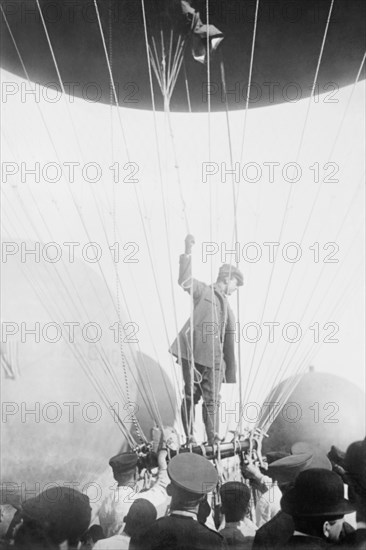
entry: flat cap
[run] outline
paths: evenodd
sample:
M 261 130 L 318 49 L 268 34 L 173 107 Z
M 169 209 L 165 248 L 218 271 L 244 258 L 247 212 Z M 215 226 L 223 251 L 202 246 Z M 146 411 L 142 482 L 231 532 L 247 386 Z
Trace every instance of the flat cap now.
M 332 465 L 329 459 L 325 453 L 320 449 L 316 448 L 307 442 L 299 441 L 292 445 L 291 450 L 292 455 L 296 455 L 301 454 L 308 453 L 312 455 L 311 463 L 304 469 L 317 468 L 321 468 L 325 469 L 330 470 L 332 469 Z
M 230 481 L 225 483 L 221 486 L 220 493 L 221 499 L 223 504 L 229 504 L 233 503 L 240 504 L 248 504 L 251 496 L 251 492 L 248 486 L 241 482 Z
M 178 454 L 169 462 L 168 469 L 168 474 L 171 481 L 176 487 L 193 494 L 206 494 L 212 491 L 218 483 L 218 475 L 216 470 L 209 460 L 197 454 L 187 452 Z
M 266 454 L 266 457 L 268 465 L 269 465 L 276 461 L 286 457 L 289 456 L 290 453 L 283 451 L 271 451 Z
M 114 456 L 109 460 L 109 464 L 114 472 L 119 473 L 126 473 L 132 470 L 137 466 L 138 458 L 137 454 L 132 452 L 125 452 Z
M 313 456 L 311 453 L 301 453 L 303 454 L 292 455 L 282 458 L 271 463 L 268 468 L 268 474 L 271 478 L 276 480 L 280 483 L 285 483 L 294 481 L 298 474 L 302 471 L 306 469 L 311 463 Z
M 243 286 L 244 282 L 244 278 L 242 272 L 235 266 L 228 264 L 224 264 L 220 267 L 219 272 L 219 277 L 224 277 L 228 276 L 237 278 L 237 282 L 238 286 Z

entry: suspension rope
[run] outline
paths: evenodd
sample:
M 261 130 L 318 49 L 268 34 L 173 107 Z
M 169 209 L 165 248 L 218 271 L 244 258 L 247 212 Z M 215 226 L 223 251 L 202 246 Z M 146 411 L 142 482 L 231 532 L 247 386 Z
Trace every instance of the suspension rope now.
M 357 187 L 355 192 L 342 219 L 342 220 L 335 237 L 335 241 L 337 241 L 340 235 L 344 225 L 349 215 L 350 215 L 352 206 L 356 198 L 361 187 L 361 182 Z M 305 318 L 304 317 L 311 302 L 311 300 L 319 286 L 323 273 L 325 269 L 325 264 L 323 264 L 322 268 L 318 276 L 310 294 L 307 304 L 301 318 Z M 254 385 L 255 379 L 258 375 L 262 360 L 263 360 L 264 353 L 268 345 L 268 339 L 261 357 L 261 358 L 256 375 L 253 380 L 250 391 L 252 391 Z M 326 293 L 323 295 L 321 303 L 323 302 L 329 291 L 337 275 L 337 271 L 333 279 L 332 283 L 328 285 Z M 274 316 L 276 321 L 279 310 L 278 306 L 275 316 Z M 349 253 L 350 249 L 348 247 L 346 257 Z M 296 294 L 298 296 L 299 289 Z M 281 303 L 283 295 L 282 295 L 280 303 Z M 292 305 L 289 309 L 292 310 Z
M 155 139 L 155 143 L 157 152 L 158 169 L 159 169 L 161 189 L 163 194 L 162 181 L 162 174 L 161 163 L 157 131 L 156 111 L 155 106 L 155 100 L 150 59 L 149 52 L 149 46 L 147 34 L 147 26 L 145 8 L 144 0 L 141 1 L 144 30 L 145 42 L 149 76 L 151 100 L 152 103 Z M 149 255 L 153 271 L 156 286 L 158 293 L 158 298 L 164 321 L 164 327 L 167 340 L 169 343 L 169 338 L 160 294 L 158 287 L 154 266 L 152 261 L 151 252 Z M 172 271 L 170 255 L 168 255 L 170 270 L 170 277 L 172 290 L 176 331 L 178 334 L 178 327 L 172 279 Z M 172 357 L 173 370 L 177 386 L 179 390 L 179 383 L 173 359 Z M 178 347 L 178 361 L 181 365 L 181 357 L 180 342 L 178 337 L 177 341 Z M 165 199 L 164 202 L 164 218 L 166 222 L 166 216 Z M 167 233 L 167 239 L 169 242 L 169 237 Z M 170 250 L 169 245 L 167 250 Z
M 350 94 L 338 128 L 336 134 L 336 136 L 328 156 L 328 162 L 330 162 L 333 153 L 347 114 L 348 110 L 350 106 L 352 97 L 360 76 L 365 59 L 366 54 L 364 54 L 363 58 Z M 312 217 L 323 186 L 320 184 L 315 195 L 304 227 L 300 241 L 300 246 L 301 246 L 305 238 Z M 296 264 L 292 263 L 289 274 L 282 292 L 274 318 L 276 320 L 280 309 Z M 259 374 L 265 353 L 267 349 L 269 341 L 267 339 L 259 361 L 256 374 L 253 380 L 249 393 L 251 392 L 256 378 Z M 354 200 L 353 197 L 337 234 L 338 236 L 349 213 L 350 208 Z M 357 195 L 359 188 L 358 186 L 355 196 Z
M 326 24 L 316 68 L 314 79 L 310 96 L 308 103 L 304 124 L 302 129 L 298 146 L 295 164 L 296 164 L 299 158 L 306 130 L 310 110 L 318 77 L 319 70 L 322 58 L 332 12 L 334 3 L 334 0 L 331 1 Z M 293 177 L 288 194 L 281 225 L 278 240 L 278 242 L 281 242 L 282 237 L 286 221 L 287 221 L 287 216 L 294 186 Z M 261 325 L 263 320 L 271 287 L 276 264 L 277 255 L 276 253 L 272 266 L 261 315 L 260 324 Z M 244 396 L 245 402 L 248 397 L 248 390 L 257 349 L 258 340 L 255 344 L 246 385 Z
M 123 434 L 133 447 L 137 444 L 128 432 L 118 414 L 114 409 L 106 393 L 100 380 L 99 381 L 89 366 L 88 363 L 81 353 L 77 346 L 73 346 L 70 340 L 62 333 L 62 336 L 70 348 L 72 353 L 75 357 L 97 392 L 101 397 L 108 410 L 115 421 L 118 420 L 118 426 Z M 56 307 L 55 303 L 48 300 L 48 295 L 44 294 L 42 298 L 43 292 L 37 279 L 29 276 L 25 268 L 21 262 L 20 266 L 26 279 L 33 289 L 40 302 L 50 316 L 50 318 L 55 318 L 55 317 L 50 308 L 51 302 L 53 307 Z M 17 230 L 13 228 L 13 234 L 17 236 Z M 18 219 L 17 227 L 21 226 Z M 60 317 L 62 320 L 62 310 Z M 9 226 L 13 225 L 10 221 Z M 21 240 L 19 235 L 17 239 Z
M 254 20 L 254 25 L 252 41 L 249 71 L 246 99 L 244 115 L 243 128 L 242 140 L 241 144 L 240 165 L 241 165 L 243 159 L 245 143 L 246 132 L 247 118 L 249 107 L 250 88 L 251 86 L 252 75 L 254 56 L 256 37 L 258 17 L 259 4 L 259 0 L 256 0 L 256 4 Z M 236 200 L 236 204 L 238 200 L 239 189 L 239 185 Z
M 211 162 L 212 152 L 211 129 L 211 92 L 210 88 L 211 82 L 211 54 L 209 33 L 206 33 L 206 41 L 207 63 L 206 71 L 207 83 L 207 122 L 208 144 L 208 162 Z M 209 189 L 209 210 L 210 214 L 209 219 L 209 228 L 210 242 L 213 242 L 213 196 L 212 187 L 210 184 Z M 214 285 L 211 284 L 211 319 L 217 321 L 217 311 L 214 305 L 216 299 L 214 292 Z M 207 28 L 209 28 L 210 20 L 210 1 L 206 0 L 206 22 Z M 211 255 L 210 262 L 210 273 L 211 283 L 214 280 L 213 263 L 213 258 Z M 216 378 L 213 375 L 213 391 L 215 398 L 215 403 L 217 399 Z M 215 347 L 214 340 L 212 337 L 212 347 L 211 351 L 213 359 L 215 356 Z M 215 405 L 214 418 L 214 424 L 215 426 L 218 412 Z M 212 364 L 212 369 L 214 369 L 216 365 Z
M 147 29 L 147 24 L 144 0 L 142 0 L 141 3 L 144 31 L 144 35 L 149 77 L 150 93 L 152 105 L 155 140 L 155 144 L 157 155 L 158 169 L 160 178 L 160 182 L 162 182 L 162 175 L 161 160 L 158 140 L 156 114 L 155 101 L 151 65 L 151 60 L 152 58 L 149 54 L 149 47 Z M 163 319 L 166 338 L 169 346 L 169 340 L 168 331 L 165 318 L 163 305 L 158 287 L 157 280 L 151 255 L 149 254 L 151 266 L 153 270 L 154 278 L 158 296 L 159 303 Z M 177 389 L 177 395 L 179 395 L 179 382 L 173 358 L 171 355 L 171 360 L 173 368 L 174 377 Z M 182 364 L 182 360 L 179 336 L 177 339 L 178 359 L 179 364 Z M 175 317 L 176 332 L 178 333 L 177 321 L 176 316 L 176 311 L 174 311 Z M 170 262 L 169 246 L 168 248 L 169 264 Z M 156 54 L 156 59 L 158 59 L 157 52 Z M 186 403 L 184 399 L 185 406 L 186 408 Z M 155 43 L 153 43 L 153 44 L 155 48 Z M 187 407 L 186 412 L 187 414 Z
M 229 115 L 225 74 L 224 63 L 222 58 L 220 63 L 221 77 L 225 100 L 225 110 L 227 130 L 230 164 L 231 169 L 232 191 L 233 208 L 234 218 L 234 247 L 238 241 L 239 242 L 238 232 L 237 213 L 236 192 L 235 188 L 234 171 L 233 155 L 231 133 Z M 239 337 L 237 348 L 239 382 L 239 402 L 243 407 L 242 382 L 241 357 L 241 341 Z M 240 304 L 239 291 L 236 294 L 236 310 L 238 323 L 240 323 Z M 242 423 L 240 414 L 239 433 L 241 432 Z M 231 278 L 231 271 L 232 265 L 230 262 L 229 275 L 229 281 Z M 236 260 L 236 267 L 239 268 L 239 262 L 237 257 Z
M 328 163 L 332 157 L 338 141 L 347 113 L 353 97 L 354 92 L 358 83 L 365 61 L 366 56 L 366 52 L 365 52 L 362 59 L 357 75 L 349 96 L 346 107 L 341 120 L 332 146 L 328 156 Z
M 39 2 L 39 0 L 36 0 L 38 8 L 47 40 L 62 91 L 64 96 L 66 106 L 71 122 L 72 126 L 81 156 L 83 156 L 73 120 L 66 98 L 65 90 L 54 52 L 47 28 Z M 69 184 L 68 186 L 74 205 L 80 217 L 84 229 L 90 241 L 91 241 L 87 227 L 79 208 L 77 205 Z M 113 305 L 119 314 L 118 305 L 116 309 L 113 297 L 106 280 L 105 275 L 101 266 L 98 262 L 98 266 L 104 280 Z M 138 425 L 138 421 L 134 413 L 132 413 L 133 420 L 136 428 L 138 428 L 139 437 L 146 442 L 146 438 L 143 434 L 141 429 Z M 122 360 L 122 365 L 125 373 L 126 367 L 124 357 Z M 101 26 L 99 15 L 99 12 L 96 5 L 99 25 Z M 108 56 L 103 35 L 103 43 L 107 57 Z M 123 133 L 126 148 L 128 147 Z M 121 325 L 121 320 L 119 317 L 119 322 Z M 107 67 L 110 67 L 109 63 Z
M 299 363 L 299 367 L 291 376 L 288 380 L 285 380 L 284 385 L 279 394 L 273 396 L 271 395 L 269 399 L 276 398 L 275 400 L 282 399 L 284 404 L 291 395 L 298 383 L 300 382 L 306 368 L 309 364 L 309 358 L 311 362 L 319 352 L 325 342 L 323 341 L 322 340 L 316 348 L 313 342 Z M 334 306 L 330 315 L 335 315 L 338 310 L 344 310 L 349 302 L 349 296 L 355 292 L 355 285 L 350 285 L 348 280 L 346 286 L 346 291 L 342 292 L 339 298 Z M 272 424 L 280 412 L 282 407 L 278 407 L 274 415 L 269 412 L 262 420 L 261 418 L 259 425 L 266 432 L 270 424 Z M 361 261 L 358 266 L 358 269 L 353 272 L 353 278 L 357 279 L 354 274 L 358 275 L 359 268 L 363 267 Z M 289 365 L 291 364 L 293 357 L 290 357 Z M 315 349 L 314 353 L 311 352 Z

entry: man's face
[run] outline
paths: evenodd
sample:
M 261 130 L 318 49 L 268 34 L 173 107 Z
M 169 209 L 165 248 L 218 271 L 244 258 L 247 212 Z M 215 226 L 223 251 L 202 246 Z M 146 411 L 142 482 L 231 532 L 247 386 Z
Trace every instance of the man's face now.
M 341 533 L 344 520 L 344 518 L 340 518 L 332 521 L 326 521 L 324 525 L 324 534 L 326 534 L 326 538 L 331 542 L 336 542 L 339 538 Z
M 238 282 L 235 276 L 228 281 L 226 291 L 225 293 L 230 296 L 231 294 L 237 290 L 238 286 Z

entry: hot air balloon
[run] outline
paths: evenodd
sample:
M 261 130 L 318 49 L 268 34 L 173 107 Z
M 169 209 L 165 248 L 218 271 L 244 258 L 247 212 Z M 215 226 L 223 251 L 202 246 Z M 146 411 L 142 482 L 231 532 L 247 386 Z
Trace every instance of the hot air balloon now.
M 177 261 L 186 232 L 200 228 L 199 247 L 193 260 L 194 276 L 212 282 L 220 264 L 230 260 L 243 268 L 245 284 L 237 310 L 238 384 L 233 391 L 224 387 L 220 412 L 222 438 L 256 426 L 257 416 L 250 417 L 250 407 L 260 408 L 273 388 L 285 380 L 298 380 L 314 358 L 338 374 L 344 371 L 345 353 L 356 369 L 350 374 L 362 385 L 362 352 L 359 345 L 362 323 L 348 330 L 346 324 L 361 318 L 360 305 L 362 237 L 361 168 L 363 132 L 359 114 L 363 99 L 362 3 L 296 2 L 261 3 L 215 2 L 206 14 L 204 2 L 193 6 L 203 25 L 213 25 L 223 39 L 217 47 L 204 51 L 202 64 L 192 57 L 191 39 L 179 2 L 81 2 L 73 12 L 47 1 L 2 3 L 4 126 L 4 218 L 7 337 L 1 348 L 6 403 L 4 481 L 14 483 L 61 483 L 73 476 L 81 484 L 96 480 L 117 449 L 151 443 L 150 429 L 174 423 L 181 429 L 178 411 L 182 392 L 181 372 L 167 351 L 191 307 L 176 283 Z M 49 342 L 65 326 L 87 327 L 77 341 Z M 26 410 L 40 406 L 40 423 L 21 422 L 22 405 Z M 68 418 L 74 401 L 81 412 L 73 424 Z M 38 321 L 41 343 L 35 343 L 30 330 Z M 59 415 L 61 402 L 65 419 L 53 423 L 46 415 Z M 82 417 L 103 410 L 97 422 Z M 284 381 L 286 400 L 294 387 Z M 19 342 L 23 322 L 27 336 Z M 344 321 L 343 341 L 337 338 Z
M 274 3 L 269 0 L 262 0 L 259 7 L 258 20 L 258 42 L 256 46 L 256 62 L 253 68 L 250 107 L 261 107 L 310 96 L 316 64 L 330 3 L 313 0 L 290 1 L 282 0 Z M 51 0 L 41 0 L 41 6 L 57 56 L 58 65 L 68 92 L 75 96 L 96 101 L 110 102 L 110 76 L 106 67 L 103 45 L 100 39 L 97 16 L 92 1 L 83 0 L 74 5 L 57 5 Z M 98 4 L 106 45 L 113 59 L 113 74 L 121 107 L 151 109 L 151 103 L 142 6 L 140 2 L 110 0 Z M 243 109 L 246 101 L 252 36 L 257 3 L 230 1 L 208 2 L 210 24 L 215 25 L 225 37 L 220 47 L 225 64 L 227 99 L 230 109 Z M 339 0 L 334 7 L 321 69 L 318 79 L 318 93 L 334 93 L 338 87 L 352 83 L 364 51 L 363 30 L 364 5 L 362 1 Z M 43 85 L 53 83 L 59 85 L 35 1 L 23 0 L 16 3 L 4 1 L 3 6 L 31 79 Z M 149 41 L 153 36 L 160 51 L 162 34 L 166 44 L 166 55 L 168 59 L 171 32 L 174 46 L 179 36 L 184 37 L 188 31 L 180 0 L 160 0 L 156 2 L 145 2 L 146 22 Z M 205 66 L 195 62 L 188 47 L 185 52 L 185 70 L 179 73 L 171 103 L 171 109 L 188 112 L 190 104 L 193 111 L 207 111 L 207 74 Z M 225 95 L 222 86 L 219 63 L 212 63 L 210 85 L 211 109 L 221 111 L 225 109 Z M 3 50 L 3 67 L 23 77 L 23 70 L 9 36 L 4 27 Z M 193 2 L 195 9 L 206 24 L 206 1 Z M 162 96 L 156 96 L 157 108 L 163 109 Z M 189 85 L 189 101 L 187 101 L 187 81 Z

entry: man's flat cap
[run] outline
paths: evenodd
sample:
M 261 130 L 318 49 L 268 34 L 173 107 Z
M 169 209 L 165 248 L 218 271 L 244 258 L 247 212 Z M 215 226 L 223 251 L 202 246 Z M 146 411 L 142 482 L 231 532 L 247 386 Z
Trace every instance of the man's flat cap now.
M 311 464 L 312 458 L 312 453 L 303 453 L 302 454 L 292 455 L 282 458 L 271 463 L 268 468 L 268 474 L 271 478 L 276 480 L 280 483 L 285 483 L 294 481 L 297 476 L 300 472 L 304 470 Z
M 244 278 L 242 272 L 235 266 L 228 264 L 224 264 L 220 267 L 219 272 L 219 277 L 225 277 L 229 276 L 230 278 L 234 277 L 238 280 L 237 281 L 238 286 L 243 286 L 244 282 Z
M 216 470 L 209 460 L 197 454 L 187 452 L 178 454 L 169 462 L 168 469 L 168 474 L 171 481 L 176 487 L 193 494 L 206 494 L 212 491 L 218 483 L 218 475 Z
M 241 482 L 230 481 L 225 483 L 221 486 L 220 493 L 221 499 L 223 504 L 229 504 L 234 503 L 244 505 L 248 504 L 251 496 L 251 492 L 248 486 Z
M 136 468 L 138 460 L 136 453 L 130 452 L 125 452 L 114 456 L 109 460 L 109 464 L 115 473 L 126 473 Z

